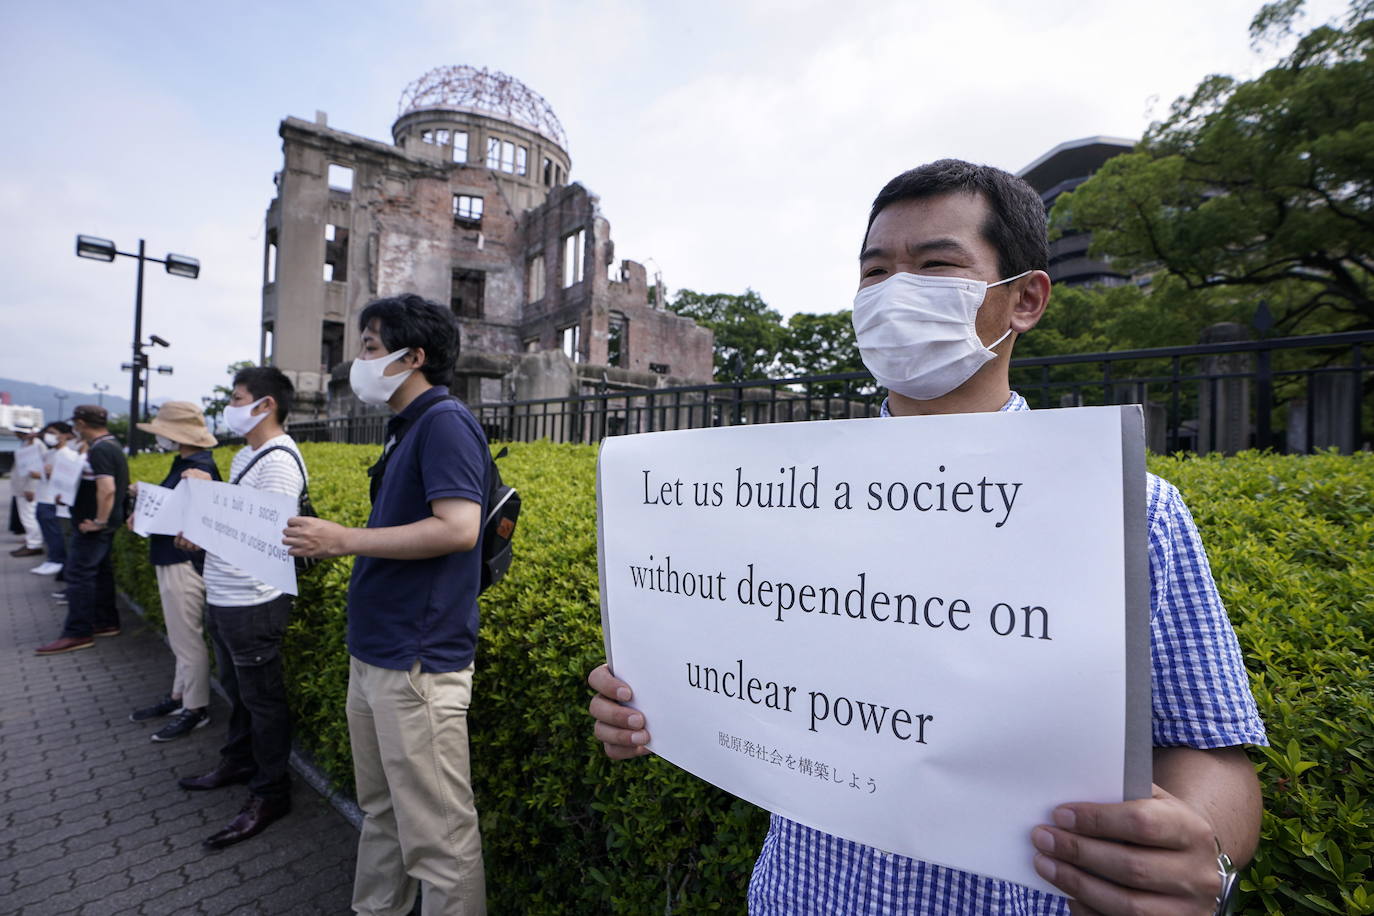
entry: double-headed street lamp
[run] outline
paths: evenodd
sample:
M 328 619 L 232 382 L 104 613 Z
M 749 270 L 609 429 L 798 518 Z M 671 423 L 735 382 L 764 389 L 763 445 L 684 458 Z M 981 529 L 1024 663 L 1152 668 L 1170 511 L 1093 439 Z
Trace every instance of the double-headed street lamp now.
M 129 411 L 128 449 L 131 454 L 137 451 L 138 432 L 136 424 L 139 407 L 139 392 L 142 372 L 147 370 L 148 360 L 143 350 L 141 322 L 144 268 L 145 261 L 163 264 L 168 274 L 191 279 L 198 278 L 200 267 L 198 259 L 170 253 L 163 260 L 146 256 L 144 239 L 139 240 L 137 253 L 119 251 L 111 240 L 85 235 L 77 235 L 76 256 L 112 263 L 116 256 L 132 257 L 138 260 L 134 317 L 133 358 L 130 368 L 132 378 Z M 151 342 L 167 346 L 166 342 L 154 335 Z M 158 371 L 170 375 L 170 367 L 158 367 Z

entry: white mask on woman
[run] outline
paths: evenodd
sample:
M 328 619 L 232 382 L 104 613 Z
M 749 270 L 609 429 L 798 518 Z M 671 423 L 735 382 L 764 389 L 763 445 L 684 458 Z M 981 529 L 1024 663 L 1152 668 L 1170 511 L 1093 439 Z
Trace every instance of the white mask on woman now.
M 961 386 L 997 354 L 983 345 L 975 329 L 975 320 L 988 288 L 1010 282 L 1032 273 L 1028 271 L 994 283 L 960 277 L 921 275 L 901 272 L 859 291 L 854 300 L 852 320 L 861 357 L 877 382 L 883 387 L 919 401 L 938 398 Z M 995 348 L 1011 334 L 1011 328 L 990 346 Z
M 175 441 L 159 434 L 155 434 L 155 440 L 158 447 L 164 451 L 172 451 L 177 449 L 178 445 Z

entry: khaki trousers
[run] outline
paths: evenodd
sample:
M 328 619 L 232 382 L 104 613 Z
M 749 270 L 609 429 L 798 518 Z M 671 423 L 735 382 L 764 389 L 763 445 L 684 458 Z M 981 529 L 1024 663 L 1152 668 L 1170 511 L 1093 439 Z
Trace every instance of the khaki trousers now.
M 424 882 L 422 916 L 483 916 L 485 912 L 485 882 L 477 815 L 470 780 L 467 713 L 471 701 L 473 666 L 454 673 L 422 674 L 417 661 L 409 672 L 374 667 L 351 657 L 347 709 L 358 802 L 365 815 L 359 842 L 353 901 L 354 912 L 374 916 L 402 916 L 411 910 L 419 882 Z
M 203 622 L 205 610 L 205 587 L 203 579 L 190 561 L 175 564 L 154 566 L 169 643 L 176 661 L 172 695 L 181 697 L 184 709 L 197 709 L 209 707 L 209 658 L 203 635 Z

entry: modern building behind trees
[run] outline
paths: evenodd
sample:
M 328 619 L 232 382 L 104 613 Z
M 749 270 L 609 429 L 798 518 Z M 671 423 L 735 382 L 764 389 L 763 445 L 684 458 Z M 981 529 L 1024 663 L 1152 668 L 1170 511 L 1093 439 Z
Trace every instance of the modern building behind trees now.
M 289 116 L 280 124 L 284 161 L 266 217 L 260 358 L 285 370 L 298 389 L 297 417 L 350 415 L 360 410 L 347 385 L 347 367 L 358 346 L 357 314 L 371 299 L 410 291 L 450 305 L 462 328 L 462 353 L 456 365 L 454 392 L 471 402 L 567 396 L 598 385 L 637 389 L 711 381 L 712 333 L 664 309 L 661 288 L 650 305 L 644 265 L 615 258 L 609 227 L 595 195 L 569 179 L 571 161 L 564 129 L 546 101 L 509 75 L 464 66 L 435 69 L 405 89 L 389 144 L 331 128 L 322 112 L 311 122 Z
M 1110 158 L 1133 149 L 1136 142 L 1128 139 L 1096 136 L 1061 143 L 1018 172 L 1040 195 L 1048 213 L 1060 195 L 1073 190 L 1086 181 Z M 1087 256 L 1092 234 L 1070 230 L 1050 243 L 1049 273 L 1053 283 L 1070 286 L 1105 285 L 1110 286 L 1123 285 L 1131 281 L 1131 277 L 1116 270 L 1106 261 L 1093 259 Z

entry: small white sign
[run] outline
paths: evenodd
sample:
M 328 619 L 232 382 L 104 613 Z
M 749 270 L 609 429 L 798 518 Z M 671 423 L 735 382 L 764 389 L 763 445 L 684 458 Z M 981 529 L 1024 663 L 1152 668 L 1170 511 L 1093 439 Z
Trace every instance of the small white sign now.
M 140 536 L 159 535 L 177 535 L 185 530 L 186 487 L 167 488 L 146 482 L 139 482 L 131 530 Z
M 1149 793 L 1148 589 L 1145 556 L 1143 428 L 1139 408 L 1086 409 L 799 423 L 644 434 L 606 439 L 600 450 L 598 484 L 603 622 L 612 670 L 632 686 L 660 756 L 755 804 L 809 826 L 884 850 L 1056 892 L 1034 872 L 1029 834 L 1058 804 L 1077 801 L 1117 802 Z
M 70 508 L 74 505 L 86 462 L 85 456 L 66 448 L 59 448 L 54 459 L 52 474 L 50 480 L 54 500 Z
M 245 573 L 289 594 L 298 594 L 294 562 L 282 540 L 282 532 L 288 519 L 298 513 L 298 498 L 278 493 L 220 482 L 187 478 L 176 489 L 187 489 L 183 532 L 185 538 L 228 562 Z

